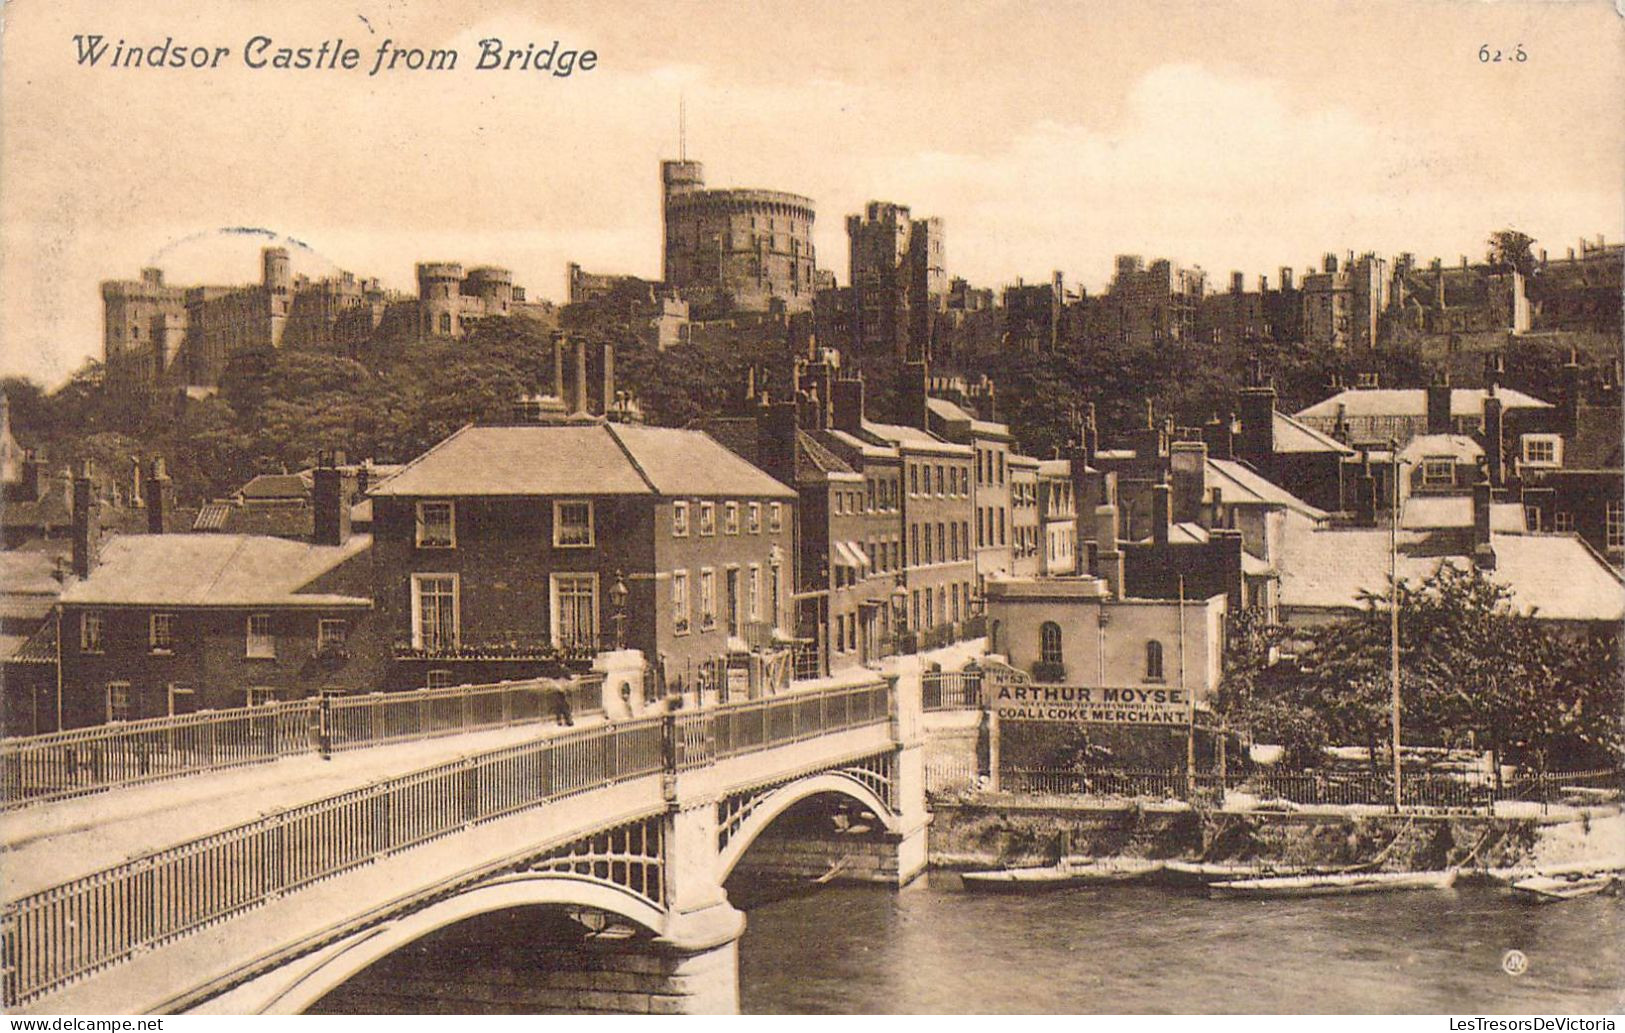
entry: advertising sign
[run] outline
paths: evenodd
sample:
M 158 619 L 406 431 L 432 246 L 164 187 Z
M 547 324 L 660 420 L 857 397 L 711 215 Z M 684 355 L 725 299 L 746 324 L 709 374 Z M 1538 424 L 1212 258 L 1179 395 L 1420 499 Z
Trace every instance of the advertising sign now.
M 1187 692 L 1178 688 L 1156 687 L 1139 688 L 1059 686 L 1000 684 L 992 692 L 994 708 L 1002 720 L 1023 720 L 1089 724 L 1184 726 L 1189 719 L 1190 698 Z

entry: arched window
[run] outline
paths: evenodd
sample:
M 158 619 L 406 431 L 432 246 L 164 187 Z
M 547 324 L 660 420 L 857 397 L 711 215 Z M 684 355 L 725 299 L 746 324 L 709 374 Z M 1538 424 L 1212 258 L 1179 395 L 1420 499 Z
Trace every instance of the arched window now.
M 440 332 L 448 334 L 452 332 L 452 316 L 448 313 L 441 313 L 439 319 Z
M 1041 627 L 1041 661 L 1046 664 L 1063 664 L 1062 632 L 1059 625 L 1054 622 L 1045 622 Z
M 1146 642 L 1146 680 L 1159 681 L 1164 679 L 1163 652 L 1161 643 L 1155 640 Z

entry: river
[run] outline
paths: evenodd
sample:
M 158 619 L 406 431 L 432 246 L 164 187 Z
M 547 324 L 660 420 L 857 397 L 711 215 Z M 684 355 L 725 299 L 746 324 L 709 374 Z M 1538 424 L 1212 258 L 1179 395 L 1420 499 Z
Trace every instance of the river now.
M 1625 899 L 1597 897 L 1549 905 L 1524 904 L 1483 886 L 1371 896 L 1272 901 L 1210 900 L 1201 895 L 1148 886 L 1071 890 L 1024 896 L 965 894 L 952 873 L 933 873 L 900 892 L 877 887 L 834 886 L 753 904 L 734 893 L 750 920 L 740 947 L 741 1005 L 746 1013 L 1133 1013 L 1137 1012 L 1400 1013 L 1613 1012 L 1625 1002 Z M 1501 962 L 1508 949 L 1520 950 L 1529 962 L 1523 975 L 1507 975 Z

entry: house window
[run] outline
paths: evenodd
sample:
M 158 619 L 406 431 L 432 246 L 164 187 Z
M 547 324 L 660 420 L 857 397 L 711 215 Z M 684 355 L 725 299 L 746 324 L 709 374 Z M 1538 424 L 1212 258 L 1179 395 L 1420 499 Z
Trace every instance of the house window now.
M 672 576 L 672 587 L 671 596 L 674 634 L 686 634 L 690 629 L 690 621 L 691 609 L 689 593 L 689 577 L 687 571 L 675 571 Z
M 911 496 L 919 494 L 919 489 L 918 476 L 919 470 L 918 466 L 910 465 L 909 470 L 909 492 Z
M 1556 435 L 1523 435 L 1522 440 L 1522 464 L 1530 466 L 1551 467 L 1560 466 L 1560 438 Z
M 672 533 L 674 537 L 686 537 L 689 533 L 689 504 L 685 501 L 678 501 L 673 503 L 672 527 Z
M 738 502 L 729 502 L 725 504 L 724 533 L 728 535 L 738 535 L 740 526 L 739 521 L 740 514 Z
M 561 548 L 590 548 L 594 545 L 593 504 L 587 500 L 568 501 L 558 500 L 553 504 L 554 534 L 554 546 Z
M 1146 658 L 1145 669 L 1145 679 L 1149 681 L 1164 681 L 1163 650 L 1161 643 L 1155 640 L 1146 642 L 1145 653 Z
M 318 651 L 335 650 L 343 649 L 347 640 L 347 621 L 340 619 L 319 619 L 317 629 L 317 641 L 316 646 Z
M 273 705 L 279 702 L 278 690 L 272 687 L 262 686 L 254 686 L 246 689 L 245 696 L 245 705 L 251 707 L 257 707 Z
M 452 316 L 448 313 L 441 313 L 439 317 L 439 329 L 442 334 L 449 334 L 452 332 Z
M 412 579 L 413 627 L 413 648 L 431 652 L 455 650 L 459 643 L 459 582 L 456 574 L 413 574 Z
M 1455 475 L 1455 464 L 1453 459 L 1449 457 L 1429 457 L 1424 459 L 1422 469 L 1422 483 L 1424 487 L 1449 487 L 1454 485 Z
M 750 502 L 747 508 L 747 531 L 752 534 L 758 534 L 761 530 L 761 504 L 757 502 Z
M 420 548 L 455 548 L 455 507 L 452 501 L 424 501 L 417 504 L 416 530 L 416 545 Z
M 935 479 L 936 483 L 935 493 L 940 496 L 946 494 L 947 489 L 946 484 L 945 471 L 943 465 L 939 464 L 936 467 L 936 475 Z
M 1573 533 L 1575 529 L 1574 515 L 1570 512 L 1564 511 L 1559 511 L 1554 514 L 1554 530 L 1560 533 Z
M 1064 659 L 1061 628 L 1056 622 L 1050 621 L 1042 624 L 1040 629 L 1041 639 L 1041 661 L 1048 665 L 1058 665 L 1063 663 Z
M 249 658 L 274 658 L 276 654 L 274 637 L 272 633 L 270 614 L 254 614 L 247 617 L 247 621 L 245 655 Z
M 1543 530 L 1542 510 L 1539 506 L 1529 505 L 1525 507 L 1525 530 L 1532 532 L 1538 532 Z
M 193 713 L 197 711 L 196 694 L 194 689 L 189 686 L 173 683 L 169 683 L 167 687 L 168 715 L 172 717 Z
M 171 613 L 153 613 L 149 620 L 149 642 L 151 650 L 156 653 L 173 653 L 174 645 L 175 615 Z
M 715 504 L 711 502 L 700 502 L 699 507 L 699 535 L 704 536 L 713 536 L 715 532 Z
M 86 611 L 81 613 L 80 624 L 80 651 L 84 653 L 99 653 L 103 651 L 103 615 L 98 611 Z
M 551 574 L 553 626 L 553 640 L 556 648 L 597 650 L 598 640 L 597 574 Z
M 435 669 L 427 672 L 426 681 L 426 687 L 430 689 L 440 689 L 452 687 L 455 683 L 455 678 L 452 670 L 440 669 Z
M 700 625 L 702 630 L 708 630 L 714 628 L 716 624 L 716 582 L 714 569 L 705 568 L 700 571 Z
M 746 594 L 748 619 L 752 622 L 759 622 L 760 616 L 761 571 L 759 565 L 753 563 L 748 570 Z
M 946 523 L 939 522 L 937 525 L 937 554 L 940 562 L 947 562 L 949 558 L 947 548 Z
M 109 722 L 130 720 L 133 715 L 131 682 L 125 681 L 114 681 L 106 684 L 106 718 Z
M 1614 499 L 1606 502 L 1605 519 L 1605 545 L 1609 550 L 1625 548 L 1625 501 Z
M 775 533 L 782 531 L 782 504 L 775 502 L 769 504 L 768 513 L 768 531 Z

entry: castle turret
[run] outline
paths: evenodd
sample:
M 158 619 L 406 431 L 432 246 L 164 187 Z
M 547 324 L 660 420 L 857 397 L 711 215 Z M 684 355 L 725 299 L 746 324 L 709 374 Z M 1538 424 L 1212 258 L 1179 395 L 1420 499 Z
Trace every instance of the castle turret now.
M 416 268 L 422 333 L 439 336 L 455 336 L 460 333 L 461 295 L 463 272 L 461 263 L 447 262 L 418 263 Z

